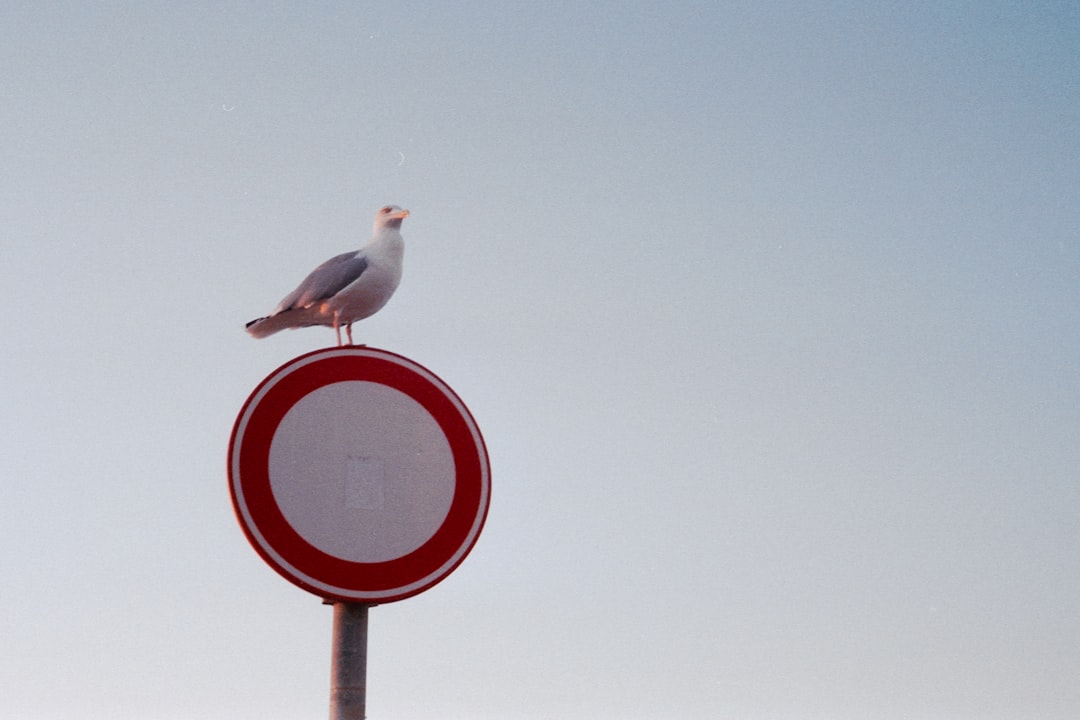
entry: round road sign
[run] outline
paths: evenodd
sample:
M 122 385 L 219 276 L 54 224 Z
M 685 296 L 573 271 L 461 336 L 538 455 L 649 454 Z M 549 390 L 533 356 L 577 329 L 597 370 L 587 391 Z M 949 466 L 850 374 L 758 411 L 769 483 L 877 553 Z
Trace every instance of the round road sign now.
M 230 440 L 228 470 L 233 504 L 243 531 L 261 557 L 289 581 L 321 597 L 349 602 L 384 603 L 416 595 L 442 580 L 460 564 L 476 542 L 486 517 L 490 493 L 490 473 L 485 445 L 475 421 L 457 395 L 433 373 L 409 359 L 381 350 L 355 346 L 320 350 L 296 358 L 274 371 L 253 392 L 238 415 Z

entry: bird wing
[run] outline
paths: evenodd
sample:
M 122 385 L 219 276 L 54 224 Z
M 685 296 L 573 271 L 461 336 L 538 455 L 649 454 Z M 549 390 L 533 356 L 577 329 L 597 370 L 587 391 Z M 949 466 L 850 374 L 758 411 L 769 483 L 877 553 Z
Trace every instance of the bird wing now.
M 307 307 L 318 301 L 332 297 L 360 277 L 369 265 L 362 253 L 352 252 L 335 256 L 317 267 L 302 281 L 298 287 L 282 300 L 272 314 L 273 315 L 293 309 Z

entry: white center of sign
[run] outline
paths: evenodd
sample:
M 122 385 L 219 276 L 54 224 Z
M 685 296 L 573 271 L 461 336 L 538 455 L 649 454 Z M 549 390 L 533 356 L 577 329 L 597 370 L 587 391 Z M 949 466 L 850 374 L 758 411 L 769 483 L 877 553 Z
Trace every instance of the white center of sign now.
M 328 384 L 301 398 L 284 416 L 273 437 L 269 453 L 269 479 L 274 498 L 289 524 L 307 541 L 325 553 L 352 562 L 386 562 L 409 554 L 433 536 L 445 520 L 452 502 L 455 485 L 455 465 L 447 437 L 430 413 L 408 395 L 381 384 L 361 380 Z

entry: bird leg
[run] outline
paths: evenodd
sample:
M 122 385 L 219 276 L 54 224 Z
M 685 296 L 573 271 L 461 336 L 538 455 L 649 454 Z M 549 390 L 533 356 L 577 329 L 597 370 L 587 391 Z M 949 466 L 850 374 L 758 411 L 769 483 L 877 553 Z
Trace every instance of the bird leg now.
M 348 345 L 351 346 L 353 345 L 353 339 L 351 334 L 351 330 L 352 322 L 346 324 L 346 332 L 348 340 Z
M 342 347 L 339 316 L 339 312 L 335 311 L 333 315 L 333 326 L 336 334 L 338 347 Z

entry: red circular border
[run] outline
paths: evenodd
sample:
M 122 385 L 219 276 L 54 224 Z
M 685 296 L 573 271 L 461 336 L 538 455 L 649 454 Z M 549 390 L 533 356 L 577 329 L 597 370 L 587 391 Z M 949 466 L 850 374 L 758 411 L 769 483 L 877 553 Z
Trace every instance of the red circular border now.
M 464 560 L 482 529 L 490 499 L 487 454 L 479 430 L 465 406 L 449 387 L 425 368 L 402 356 L 369 348 L 344 349 L 334 348 L 301 355 L 273 372 L 248 397 L 234 425 L 229 448 L 230 491 L 236 515 L 250 543 L 269 565 L 293 583 L 320 596 L 349 601 L 366 600 L 389 602 L 409 597 L 425 590 L 442 580 Z M 411 397 L 429 412 L 445 435 L 451 449 L 456 475 L 454 494 L 446 518 L 432 536 L 416 550 L 389 561 L 369 563 L 348 561 L 325 553 L 304 539 L 288 522 L 274 499 L 269 476 L 269 451 L 275 432 L 287 412 L 307 394 L 331 383 L 365 380 L 387 386 Z M 295 573 L 286 565 L 339 593 L 315 586 Z M 249 527 L 238 496 L 242 497 L 253 527 Z M 280 561 L 264 546 L 263 542 L 280 556 Z M 310 360 L 320 354 L 329 354 L 326 358 Z M 443 568 L 460 553 L 452 565 Z

